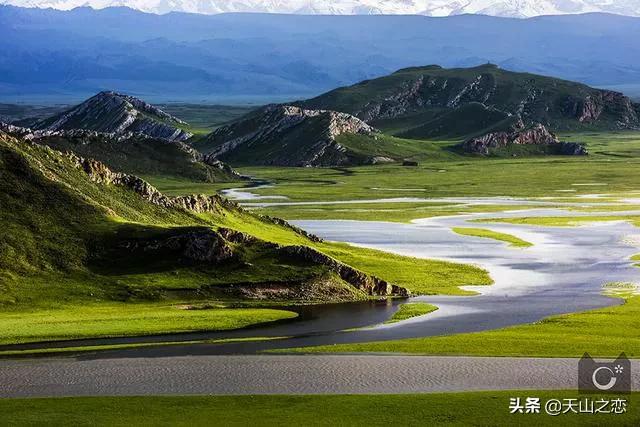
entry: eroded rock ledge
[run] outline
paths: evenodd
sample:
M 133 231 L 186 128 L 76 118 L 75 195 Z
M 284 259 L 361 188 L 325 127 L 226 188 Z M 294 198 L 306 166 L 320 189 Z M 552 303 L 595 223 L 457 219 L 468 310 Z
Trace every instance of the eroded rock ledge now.
M 543 124 L 536 124 L 528 128 L 519 129 L 509 132 L 494 132 L 478 137 L 467 140 L 461 146 L 463 151 L 470 153 L 485 155 L 489 155 L 492 150 L 506 148 L 512 145 L 524 145 L 547 146 L 555 149 L 553 154 L 572 155 L 588 155 L 587 149 L 583 145 L 572 142 L 561 142 L 554 133 L 550 132 Z
M 410 292 L 406 288 L 391 284 L 379 278 L 366 274 L 328 256 L 312 248 L 305 246 L 288 246 L 281 248 L 282 253 L 304 260 L 324 265 L 328 267 L 337 274 L 346 282 L 369 295 L 376 296 L 409 296 Z

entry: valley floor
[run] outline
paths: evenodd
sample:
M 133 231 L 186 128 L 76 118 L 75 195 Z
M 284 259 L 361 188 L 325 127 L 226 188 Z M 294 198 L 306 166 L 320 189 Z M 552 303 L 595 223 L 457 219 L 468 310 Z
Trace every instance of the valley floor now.
M 588 159 L 466 159 L 425 161 L 415 169 L 395 165 L 340 169 L 292 169 L 254 168 L 242 170 L 273 182 L 272 186 L 244 189 L 243 204 L 258 213 L 281 216 L 329 239 L 352 243 L 318 243 L 313 246 L 337 259 L 426 295 L 410 301 L 425 305 L 401 308 L 403 301 L 312 307 L 296 321 L 210 334 L 202 330 L 237 328 L 264 321 L 293 318 L 288 306 L 220 308 L 190 311 L 182 328 L 171 317 L 180 307 L 143 310 L 119 326 L 100 316 L 83 317 L 92 307 L 76 307 L 62 315 L 50 309 L 37 315 L 47 321 L 40 328 L 27 328 L 19 309 L 0 321 L 12 333 L 3 344 L 102 336 L 114 338 L 1 347 L 5 358 L 41 355 L 40 359 L 0 360 L 0 409 L 10 424 L 23 425 L 47 418 L 52 425 L 68 423 L 118 425 L 161 419 L 170 424 L 208 422 L 212 417 L 225 425 L 328 424 L 362 425 L 468 423 L 550 424 L 560 419 L 544 415 L 509 415 L 510 397 L 576 398 L 575 388 L 578 358 L 585 350 L 598 357 L 616 357 L 622 350 L 635 359 L 640 355 L 638 284 L 640 270 L 633 267 L 634 255 L 640 253 L 636 229 L 640 215 L 636 154 L 640 154 L 640 134 L 622 134 L 609 137 L 585 136 L 594 155 Z M 626 415 L 562 415 L 563 425 L 637 424 L 640 419 L 633 394 Z M 221 191 L 225 186 L 195 184 L 164 177 L 150 177 L 161 189 L 172 194 Z M 282 239 L 273 228 L 245 221 L 243 229 L 267 241 Z M 633 360 L 633 390 L 640 389 L 638 361 Z M 233 322 L 227 310 L 247 311 Z M 129 338 L 125 336 L 161 332 L 169 335 Z M 250 354 L 269 350 L 307 354 Z M 49 350 L 74 357 L 46 358 Z M 233 227 L 237 219 L 227 216 L 225 225 Z M 24 399 L 52 395 L 77 397 Z M 424 393 L 434 394 L 377 395 L 381 393 Z M 305 392 L 336 394 L 306 396 Z M 318 422 L 318 410 L 328 415 Z M 288 235 L 285 244 L 298 243 Z M 191 396 L 212 393 L 225 396 Z M 448 251 L 457 245 L 455 257 Z M 384 324 L 395 315 L 397 322 Z

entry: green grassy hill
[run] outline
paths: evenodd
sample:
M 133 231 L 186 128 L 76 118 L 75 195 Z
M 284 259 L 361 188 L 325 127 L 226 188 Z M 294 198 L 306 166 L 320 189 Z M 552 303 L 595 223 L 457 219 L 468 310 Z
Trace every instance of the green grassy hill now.
M 374 129 L 358 119 L 347 114 L 330 111 L 308 110 L 286 105 L 271 105 L 255 111 L 234 122 L 219 128 L 203 139 L 193 144 L 197 148 L 233 165 L 323 166 L 369 164 L 377 162 L 369 153 L 356 153 L 338 143 L 336 139 L 346 135 L 357 135 L 368 140 L 371 146 L 375 146 Z
M 612 129 L 640 127 L 640 105 L 634 104 L 626 97 L 619 93 L 591 88 L 586 85 L 544 76 L 506 71 L 488 63 L 482 66 L 470 68 L 446 69 L 437 66 L 415 67 L 400 70 L 390 75 L 334 90 L 298 104 L 305 108 L 328 109 L 350 113 L 376 127 L 406 137 L 419 138 L 468 137 L 492 130 L 500 130 L 514 116 L 521 117 L 525 123 L 541 122 L 553 130 Z
M 315 244 L 305 234 L 279 221 L 253 215 L 216 196 L 165 197 L 137 177 L 112 172 L 101 163 L 82 159 L 23 141 L 0 135 L 0 169 L 2 173 L 0 184 L 0 213 L 4 229 L 0 241 L 0 273 L 3 289 L 0 301 L 8 306 L 35 305 L 82 299 L 97 301 L 104 300 L 170 299 L 177 291 L 190 298 L 201 296 L 233 297 L 270 292 L 292 300 L 344 300 L 364 298 L 369 294 L 384 294 L 387 290 L 364 288 L 379 283 L 363 273 L 358 281 L 348 283 L 341 279 L 339 270 L 347 267 L 287 249 L 290 245 Z M 284 245 L 277 245 L 241 231 L 254 229 Z
M 640 128 L 640 106 L 620 93 L 592 88 L 583 84 L 537 75 L 503 70 L 491 64 L 470 68 L 445 69 L 438 66 L 415 67 L 400 70 L 390 75 L 333 90 L 315 98 L 286 105 L 275 105 L 256 110 L 194 142 L 196 147 L 236 166 L 351 166 L 450 156 L 451 152 L 464 153 L 455 145 L 473 138 L 500 132 L 509 134 L 542 126 L 553 132 L 633 129 Z M 509 141 L 508 145 L 527 144 L 527 147 L 499 147 L 486 154 L 500 156 L 569 155 L 578 150 L 561 144 L 552 146 L 535 140 L 519 141 L 515 144 Z M 435 141 L 450 143 L 434 149 Z M 409 145 L 407 140 L 420 141 Z
M 150 175 L 180 178 L 198 182 L 206 182 L 213 183 L 242 181 L 244 178 L 224 163 L 210 160 L 186 143 L 155 138 L 132 136 L 124 140 L 105 134 L 90 134 L 77 136 L 72 134 L 39 137 L 35 141 L 61 151 L 72 151 L 80 156 L 93 158 L 107 164 L 110 168 L 132 174 L 145 176 Z

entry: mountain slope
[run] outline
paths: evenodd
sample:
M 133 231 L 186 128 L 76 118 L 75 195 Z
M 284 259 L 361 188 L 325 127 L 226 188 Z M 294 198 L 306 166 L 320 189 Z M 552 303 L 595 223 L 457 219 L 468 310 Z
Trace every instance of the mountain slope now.
M 334 1 L 314 0 L 293 0 L 275 1 L 247 0 L 230 2 L 225 0 L 212 0 L 205 2 L 186 0 L 168 2 L 160 0 L 76 0 L 0 0 L 0 4 L 10 4 L 15 6 L 49 8 L 68 10 L 78 7 L 90 6 L 98 9 L 113 6 L 125 6 L 142 11 L 155 13 L 184 12 L 211 14 L 235 12 L 352 15 L 387 14 L 415 14 L 431 16 L 446 16 L 464 14 L 480 14 L 510 17 L 529 17 L 543 15 L 571 14 L 591 12 L 605 12 L 633 16 L 640 16 L 640 5 L 632 0 L 619 0 L 613 1 L 599 0 L 475 0 L 463 2 L 456 0 L 343 0 Z
M 375 130 L 364 122 L 348 114 L 324 110 L 310 110 L 288 105 L 272 105 L 251 113 L 229 125 L 218 128 L 196 146 L 204 150 L 211 156 L 235 164 L 248 164 L 294 166 L 330 166 L 374 163 L 380 160 L 372 156 L 361 156 L 350 150 L 339 141 L 343 135 L 360 135 L 372 144 L 376 143 Z
M 393 132 L 398 135 L 413 138 L 458 137 L 491 131 L 511 129 L 514 124 L 521 120 L 526 124 L 541 123 L 554 130 L 575 129 L 627 129 L 640 127 L 640 104 L 635 104 L 621 93 L 591 88 L 586 85 L 538 75 L 505 71 L 494 65 L 489 64 L 471 68 L 445 69 L 438 66 L 415 67 L 400 70 L 390 75 L 334 90 L 298 104 L 304 108 L 329 109 L 350 113 L 370 124 Z M 467 121 L 461 127 L 461 120 Z
M 128 134 L 120 136 L 116 134 L 82 130 L 60 131 L 38 131 L 6 124 L 0 122 L 0 130 L 12 136 L 21 138 L 65 152 L 70 151 L 80 156 L 93 158 L 105 163 L 115 170 L 140 175 L 148 175 L 167 176 L 201 182 L 233 182 L 247 179 L 227 165 L 209 156 L 204 155 L 184 142 L 148 137 L 142 134 Z
M 283 222 L 253 215 L 218 196 L 166 197 L 138 177 L 111 171 L 102 163 L 13 138 L 0 131 L 0 218 L 4 227 L 0 239 L 0 276 L 3 290 L 0 303 L 19 306 L 37 301 L 123 301 L 169 299 L 181 294 L 183 298 L 221 297 L 308 300 L 348 300 L 364 298 L 369 295 L 403 294 L 404 290 L 356 270 L 313 249 L 318 240 Z M 238 229 L 257 227 L 295 245 L 282 245 L 264 241 Z
M 184 141 L 193 135 L 185 130 L 188 124 L 137 98 L 109 91 L 101 92 L 80 104 L 53 117 L 37 122 L 33 125 L 33 129 L 54 131 L 82 129 L 119 135 L 130 133 L 139 133 L 151 137 L 162 138 L 170 140 Z

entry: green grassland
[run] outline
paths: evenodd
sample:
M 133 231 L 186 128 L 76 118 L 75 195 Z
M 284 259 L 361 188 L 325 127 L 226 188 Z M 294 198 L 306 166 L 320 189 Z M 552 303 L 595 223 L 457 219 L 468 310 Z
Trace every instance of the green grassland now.
M 458 234 L 468 236 L 491 239 L 509 243 L 510 246 L 523 248 L 532 246 L 531 243 L 509 234 L 497 232 L 491 230 L 479 228 L 456 227 L 451 230 Z
M 431 304 L 420 302 L 413 303 L 408 303 L 402 304 L 398 310 L 394 314 L 390 319 L 384 322 L 388 324 L 392 323 L 396 323 L 400 321 L 428 314 L 438 309 L 438 307 Z
M 290 219 L 345 219 L 399 221 L 404 222 L 417 218 L 478 212 L 496 212 L 507 209 L 526 209 L 532 206 L 506 206 L 497 201 L 493 205 L 471 206 L 458 202 L 442 203 L 427 200 L 445 197 L 513 197 L 529 199 L 545 198 L 545 202 L 572 202 L 577 204 L 569 209 L 584 211 L 621 211 L 634 206 L 621 204 L 610 206 L 603 204 L 637 191 L 634 179 L 640 164 L 640 132 L 583 133 L 562 134 L 562 139 L 587 143 L 591 154 L 585 157 L 562 156 L 517 158 L 482 158 L 465 156 L 453 153 L 450 149 L 453 142 L 418 141 L 387 137 L 385 141 L 400 141 L 395 155 L 403 154 L 415 159 L 420 145 L 425 144 L 424 156 L 417 167 L 404 167 L 398 164 L 384 164 L 372 166 L 332 168 L 293 168 L 255 167 L 239 168 L 243 174 L 273 183 L 273 187 L 250 190 L 262 196 L 287 196 L 286 202 L 325 202 L 350 200 L 361 203 L 341 204 L 276 205 L 254 208 L 254 212 Z M 233 183 L 206 184 L 159 176 L 145 176 L 163 191 L 173 195 L 199 193 L 212 194 L 223 189 L 241 186 Z M 593 193 L 613 194 L 617 197 L 595 199 L 581 199 L 577 197 Z M 401 203 L 383 201 L 395 197 L 423 199 Z M 351 149 L 359 149 L 357 143 L 362 141 L 356 136 Z M 600 206 L 582 206 L 581 203 L 601 203 Z
M 220 426 L 271 426 L 294 425 L 329 426 L 377 426 L 400 425 L 406 426 L 443 425 L 453 426 L 474 425 L 565 425 L 569 426 L 636 425 L 640 422 L 640 408 L 637 404 L 638 393 L 627 396 L 627 411 L 623 414 L 562 414 L 556 417 L 545 414 L 544 403 L 550 399 L 585 399 L 575 391 L 543 391 L 530 390 L 478 392 L 378 395 L 353 395 L 193 396 L 44 398 L 30 399 L 0 399 L 0 410 L 4 423 L 13 426 L 40 425 L 44 419 L 51 426 L 97 426 L 164 425 L 180 426 L 207 425 L 213 420 Z M 509 414 L 509 400 L 519 396 L 523 402 L 527 397 L 540 397 L 543 408 L 540 414 Z M 591 396 L 594 401 L 604 396 Z
M 637 332 L 640 327 L 640 296 L 624 294 L 624 304 L 590 311 L 549 317 L 539 322 L 483 332 L 357 344 L 345 344 L 302 348 L 295 350 L 303 353 L 328 352 L 392 352 L 416 354 L 441 355 L 497 356 L 559 357 L 581 357 L 585 351 L 593 356 L 604 357 L 617 357 L 623 350 L 629 357 L 640 358 L 640 337 Z
M 40 310 L 36 312 L 4 312 L 0 318 L 0 328 L 3 332 L 0 338 L 0 345 L 5 344 L 45 341 L 57 341 L 88 338 L 130 336 L 137 335 L 236 329 L 260 323 L 293 318 L 297 315 L 290 311 L 259 308 L 231 308 L 217 307 L 202 309 L 189 309 L 188 307 L 158 303 L 95 303 L 90 305 L 73 306 L 59 309 Z
M 287 338 L 288 337 L 249 337 L 245 338 L 233 338 L 211 339 L 183 341 L 162 341 L 138 342 L 123 344 L 82 345 L 76 346 L 64 345 L 69 343 L 60 342 L 58 347 L 55 345 L 37 348 L 16 349 L 6 350 L 0 350 L 0 358 L 5 357 L 9 358 L 29 356 L 46 355 L 51 356 L 84 354 L 109 350 L 129 349 L 178 345 L 203 344 L 224 344 L 244 342 L 269 341 Z M 280 310 L 285 313 L 280 320 L 287 319 L 287 312 Z M 270 310 L 274 312 L 278 310 Z M 252 326 L 250 324 L 244 326 Z M 258 323 L 265 323 L 261 321 Z M 265 319 L 266 322 L 270 321 Z
M 532 197 L 562 196 L 561 190 L 577 190 L 571 196 L 598 192 L 624 193 L 637 190 L 634 184 L 629 178 L 635 176 L 640 159 L 640 132 L 612 132 L 595 134 L 569 134 L 569 140 L 585 142 L 592 154 L 585 157 L 573 156 L 521 158 L 481 158 L 458 155 L 454 157 L 427 159 L 417 167 L 405 167 L 395 164 L 369 167 L 331 168 L 283 168 L 261 167 L 241 168 L 243 173 L 276 183 L 275 187 L 256 190 L 259 195 L 284 195 L 295 201 L 362 199 L 389 197 L 389 192 L 380 192 L 377 188 L 408 189 L 400 193 L 405 197 L 489 197 L 493 196 Z M 430 146 L 441 145 L 442 150 L 446 149 L 447 143 L 425 142 Z M 315 191 L 308 191 L 312 186 Z
M 157 107 L 166 112 L 190 124 L 187 130 L 197 135 L 209 133 L 221 125 L 227 122 L 232 121 L 246 114 L 255 108 L 255 106 L 233 106 L 219 105 L 199 104 L 177 103 L 169 103 L 165 104 L 158 104 Z
M 397 161 L 404 159 L 419 160 L 429 159 L 430 160 L 451 160 L 457 158 L 456 154 L 446 149 L 456 141 L 431 141 L 406 139 L 378 133 L 373 136 L 357 134 L 344 134 L 340 135 L 336 138 L 336 142 L 346 147 L 355 155 L 362 158 L 379 156 L 393 159 Z
M 414 146 L 423 144 L 439 154 L 422 158 L 418 167 L 405 167 L 395 164 L 341 168 L 293 168 L 251 167 L 239 168 L 243 174 L 271 182 L 273 187 L 253 190 L 257 195 L 268 196 L 281 195 L 289 198 L 291 202 L 325 202 L 347 200 L 361 201 L 399 197 L 427 199 L 446 197 L 506 197 L 531 198 L 554 197 L 551 201 L 587 202 L 573 197 L 594 193 L 630 194 L 637 190 L 634 179 L 640 163 L 640 132 L 582 133 L 562 134 L 562 139 L 586 143 L 591 154 L 587 156 L 566 156 L 514 158 L 480 158 L 455 154 L 450 151 L 452 142 L 412 141 L 407 143 L 411 148 L 401 144 L 393 149 L 412 157 L 418 150 Z M 353 219 L 403 221 L 436 215 L 430 211 L 439 209 L 445 215 L 468 211 L 457 203 L 437 208 L 425 201 L 399 204 L 386 203 L 355 205 L 285 205 L 256 208 L 256 212 L 262 212 L 290 219 Z M 176 194 L 195 190 L 206 191 L 206 187 L 174 182 L 166 188 Z M 213 191 L 234 185 L 211 187 Z M 471 211 L 491 208 L 473 207 Z M 163 182 L 158 182 L 159 188 L 164 188 Z M 587 200 L 593 203 L 600 200 Z
M 249 208 L 257 213 L 278 217 L 285 217 L 290 220 L 353 220 L 399 222 L 409 222 L 415 219 L 476 213 L 486 213 L 501 212 L 505 210 L 528 209 L 532 207 L 524 205 L 519 206 L 493 205 L 475 205 L 444 203 L 424 201 L 422 202 L 376 202 L 339 204 L 287 205 Z M 401 195 L 397 193 L 389 192 L 391 194 Z

